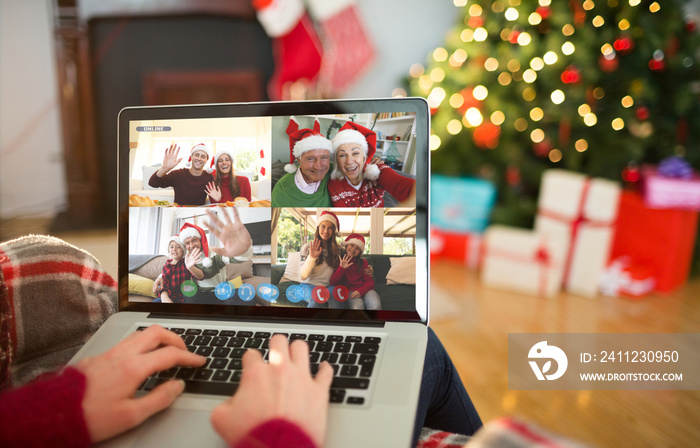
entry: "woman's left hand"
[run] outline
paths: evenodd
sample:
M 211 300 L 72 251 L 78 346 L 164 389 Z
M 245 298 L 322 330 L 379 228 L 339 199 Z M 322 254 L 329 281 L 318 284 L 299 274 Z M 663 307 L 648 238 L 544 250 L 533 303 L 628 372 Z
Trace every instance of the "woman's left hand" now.
M 84 359 L 74 366 L 86 376 L 86 388 L 82 403 L 84 417 L 92 443 L 97 443 L 117 435 L 140 424 L 152 415 L 166 408 L 183 392 L 184 385 L 183 381 L 168 381 L 160 385 L 144 396 L 135 399 L 134 395 L 138 388 L 151 374 L 177 366 L 200 367 L 207 358 L 189 352 L 181 338 L 176 334 L 157 326 L 151 326 L 145 330 L 133 333 L 108 351 L 100 355 Z

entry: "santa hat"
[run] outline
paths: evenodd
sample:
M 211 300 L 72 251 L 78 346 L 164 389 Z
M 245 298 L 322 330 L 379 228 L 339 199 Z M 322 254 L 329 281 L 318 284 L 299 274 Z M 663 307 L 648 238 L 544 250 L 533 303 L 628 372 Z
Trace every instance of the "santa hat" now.
M 364 254 L 365 244 L 365 240 L 363 236 L 359 234 L 355 233 L 352 234 L 350 234 L 342 244 L 342 247 L 345 247 L 350 244 L 353 244 L 359 247 Z
M 187 163 L 186 162 L 185 167 L 189 169 L 192 165 L 191 162 L 191 158 L 194 153 L 194 152 L 199 151 L 205 152 L 207 156 L 207 160 L 211 155 L 209 149 L 202 143 L 198 143 L 192 147 Z
M 369 164 L 376 151 L 376 144 L 377 138 L 375 132 L 365 127 L 350 121 L 348 121 L 342 126 L 337 134 L 332 140 L 333 151 L 337 154 L 337 150 L 340 145 L 348 143 L 354 143 L 360 145 L 364 152 L 366 159 L 363 171 L 363 176 L 371 180 L 375 180 L 379 178 L 380 171 L 376 164 Z M 331 175 L 332 179 L 342 180 L 344 176 L 336 160 L 334 169 Z
M 298 158 L 307 151 L 314 150 L 327 150 L 332 157 L 333 151 L 333 147 L 330 141 L 321 134 L 320 129 L 320 123 L 318 118 L 315 119 L 313 129 L 299 129 L 299 123 L 293 115 L 285 132 L 289 135 L 290 145 L 290 163 L 284 166 L 285 171 L 291 173 L 295 172 L 297 168 L 294 164 L 294 160 Z
M 336 232 L 340 232 L 339 225 L 339 221 L 337 217 L 333 212 L 327 211 L 323 211 L 320 216 L 317 225 L 318 228 L 318 224 L 319 226 L 321 222 L 326 221 L 330 222 L 335 225 Z
M 211 173 L 215 170 L 218 163 L 218 161 L 221 155 L 225 154 L 229 156 L 233 165 L 234 157 L 232 150 L 224 149 L 222 150 L 217 152 L 214 157 L 211 161 L 210 166 L 207 170 L 207 172 Z
M 200 227 L 189 223 L 185 223 L 180 230 L 180 238 L 184 243 L 188 238 L 192 237 L 200 239 L 203 253 L 204 253 L 205 257 L 202 261 L 203 267 L 209 267 L 212 265 L 212 261 L 209 257 L 209 248 L 207 238 L 204 230 Z
M 169 239 L 168 244 L 168 249 L 169 247 L 171 242 L 175 242 L 177 244 L 184 250 L 186 250 L 184 244 L 178 235 L 174 235 Z

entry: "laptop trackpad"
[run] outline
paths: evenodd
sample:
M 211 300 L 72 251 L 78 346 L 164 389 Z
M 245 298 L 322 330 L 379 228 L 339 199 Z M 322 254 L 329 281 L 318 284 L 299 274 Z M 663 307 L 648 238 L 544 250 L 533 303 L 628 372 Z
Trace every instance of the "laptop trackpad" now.
M 201 446 L 212 447 L 227 447 L 224 442 L 213 429 L 209 419 L 210 412 L 176 408 L 169 408 L 146 421 L 144 424 L 118 437 L 99 445 L 103 447 L 165 447 L 169 448 Z

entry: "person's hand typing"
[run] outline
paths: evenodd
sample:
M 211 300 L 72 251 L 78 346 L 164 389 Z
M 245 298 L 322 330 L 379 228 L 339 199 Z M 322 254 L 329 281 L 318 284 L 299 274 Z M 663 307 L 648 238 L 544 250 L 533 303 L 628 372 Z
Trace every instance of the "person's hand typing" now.
M 318 446 L 322 446 L 326 436 L 329 390 L 333 375 L 333 370 L 327 362 L 322 363 L 315 378 L 310 374 L 308 345 L 303 341 L 294 341 L 290 346 L 284 336 L 276 335 L 271 338 L 269 348 L 269 362 L 265 363 L 257 350 L 249 350 L 243 357 L 243 370 L 240 385 L 235 395 L 215 408 L 210 417 L 215 430 L 221 435 L 229 446 L 234 446 L 248 433 L 261 424 L 275 418 L 283 418 L 299 426 Z
M 140 424 L 152 415 L 166 408 L 182 393 L 185 384 L 181 381 L 174 380 L 163 383 L 142 397 L 133 397 L 138 388 L 151 374 L 177 366 L 199 367 L 204 364 L 206 358 L 189 352 L 181 338 L 176 334 L 157 326 L 152 326 L 143 331 L 134 333 L 130 335 L 110 350 L 100 355 L 84 359 L 75 366 L 86 376 L 86 388 L 83 400 L 83 411 L 92 444 L 108 439 Z

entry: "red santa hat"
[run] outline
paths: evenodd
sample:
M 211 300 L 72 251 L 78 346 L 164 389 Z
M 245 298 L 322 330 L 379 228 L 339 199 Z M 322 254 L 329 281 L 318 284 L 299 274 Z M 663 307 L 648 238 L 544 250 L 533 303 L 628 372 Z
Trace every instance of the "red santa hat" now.
M 379 178 L 380 171 L 376 164 L 369 164 L 376 151 L 376 146 L 377 138 L 375 132 L 365 127 L 351 121 L 348 121 L 342 126 L 337 134 L 332 140 L 333 151 L 337 154 L 337 150 L 340 145 L 348 143 L 354 143 L 359 145 L 363 150 L 366 158 L 362 176 L 374 181 Z M 344 176 L 336 159 L 336 162 L 331 177 L 340 181 Z
M 177 244 L 184 250 L 186 250 L 184 244 L 180 238 L 179 235 L 174 235 L 169 239 L 168 244 L 168 249 L 169 247 L 171 242 L 175 242 Z
M 226 149 L 222 149 L 224 150 L 217 151 L 217 152 L 214 157 L 211 161 L 210 166 L 207 170 L 207 172 L 211 173 L 215 170 L 218 163 L 218 161 L 221 155 L 225 154 L 229 156 L 233 165 L 234 159 L 233 151 Z M 233 171 L 233 166 L 232 169 Z
M 180 230 L 180 238 L 184 243 L 187 239 L 192 237 L 200 239 L 203 253 L 205 257 L 202 261 L 202 263 L 205 267 L 209 267 L 212 265 L 212 261 L 209 257 L 209 247 L 206 235 L 203 229 L 195 224 L 185 223 Z
M 285 132 L 289 135 L 290 145 L 290 163 L 284 166 L 285 172 L 294 173 L 297 168 L 293 161 L 298 158 L 307 151 L 314 150 L 327 150 L 332 157 L 333 151 L 333 147 L 330 141 L 321 134 L 320 129 L 320 123 L 318 118 L 315 119 L 313 129 L 299 129 L 299 123 L 293 115 Z
M 211 154 L 209 150 L 204 143 L 198 143 L 192 147 L 187 163 L 186 162 L 185 167 L 189 169 L 192 165 L 191 162 L 191 158 L 193 154 L 197 151 L 201 151 L 206 153 L 208 160 L 210 156 L 211 158 Z
M 345 247 L 349 245 L 349 244 L 353 244 L 359 247 L 364 254 L 365 244 L 365 240 L 363 236 L 359 234 L 355 233 L 353 233 L 348 236 L 342 244 L 342 247 Z
M 336 232 L 340 232 L 339 225 L 339 221 L 336 215 L 332 212 L 326 210 L 321 213 L 317 226 L 320 225 L 321 222 L 326 221 L 330 222 L 335 225 Z

